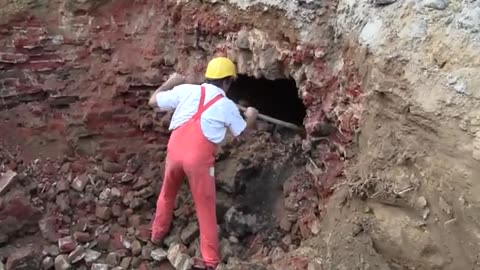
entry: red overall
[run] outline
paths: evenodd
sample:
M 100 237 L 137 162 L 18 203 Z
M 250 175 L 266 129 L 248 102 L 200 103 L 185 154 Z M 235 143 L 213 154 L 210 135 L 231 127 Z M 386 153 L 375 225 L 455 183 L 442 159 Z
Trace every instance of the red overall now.
M 152 239 L 156 240 L 160 240 L 168 233 L 172 218 L 175 198 L 185 175 L 187 176 L 190 188 L 194 201 L 199 224 L 200 234 L 200 246 L 203 259 L 207 266 L 216 267 L 219 262 L 218 239 L 216 212 L 216 204 L 215 181 L 212 169 L 214 165 L 216 149 L 216 145 L 208 140 L 204 135 L 201 128 L 200 120 L 202 113 L 224 96 L 220 94 L 204 105 L 205 99 L 205 89 L 202 85 L 200 101 L 197 113 L 188 121 L 172 132 L 168 145 L 165 173 L 162 188 L 157 203 L 155 218 L 152 227 Z

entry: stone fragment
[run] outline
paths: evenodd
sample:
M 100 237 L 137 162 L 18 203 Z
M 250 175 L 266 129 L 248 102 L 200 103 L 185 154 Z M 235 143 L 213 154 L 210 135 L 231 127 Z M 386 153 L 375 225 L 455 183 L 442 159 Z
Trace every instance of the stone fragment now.
M 164 249 L 158 248 L 160 249 L 156 249 L 151 252 L 151 257 L 156 261 L 162 261 L 167 258 L 167 253 Z
M 460 14 L 458 19 L 457 20 L 457 24 L 459 28 L 463 28 L 464 29 L 469 30 L 472 32 L 478 32 L 478 29 L 480 29 L 480 6 L 478 6 L 474 8 L 465 7 Z
M 109 268 L 110 267 L 106 264 L 94 263 L 96 264 L 92 264 L 91 270 L 108 270 Z
M 423 5 L 426 7 L 433 8 L 431 9 L 443 10 L 447 8 L 449 4 L 449 0 L 423 0 Z
M 118 265 L 119 263 L 119 259 L 118 254 L 114 252 L 111 252 L 107 255 L 106 262 L 109 266 L 114 267 Z
M 60 254 L 60 253 L 59 249 L 57 245 L 50 245 L 52 246 L 48 246 L 44 251 L 44 254 L 49 255 L 55 257 Z
M 119 173 L 124 171 L 123 167 L 119 164 L 118 163 L 105 160 L 104 159 L 103 166 L 103 170 L 108 173 Z
M 111 214 L 112 214 L 111 210 L 108 206 L 104 206 L 98 205 L 97 204 L 95 213 L 97 217 L 103 220 L 108 220 L 111 218 Z
M 61 253 L 66 253 L 70 252 L 74 250 L 76 246 L 76 242 L 72 236 L 65 236 L 67 237 L 60 238 L 58 241 L 58 246 Z
M 122 183 L 128 183 L 133 181 L 135 177 L 130 173 L 125 173 L 121 178 L 119 182 Z
M 102 201 L 106 203 L 104 204 L 109 204 L 111 201 L 113 196 L 110 188 L 106 188 L 100 193 L 99 198 Z
M 180 244 L 173 244 L 169 249 L 167 255 L 167 257 L 171 264 L 178 270 L 187 270 L 191 268 L 192 264 L 189 256 L 183 253 L 186 249 L 186 247 Z
M 291 230 L 292 226 L 292 222 L 289 220 L 288 215 L 284 214 L 281 218 L 279 224 L 280 229 L 281 229 L 286 232 L 289 232 Z
M 146 260 L 150 260 L 152 259 L 151 254 L 154 248 L 151 244 L 148 244 L 144 246 L 142 250 L 142 259 Z
M 127 161 L 126 167 L 127 172 L 131 173 L 132 174 L 136 173 L 141 166 L 142 164 L 142 162 L 140 158 L 141 157 L 135 156 L 131 158 Z
M 17 173 L 11 170 L 9 170 L 4 173 L 0 175 L 0 195 L 2 195 L 8 191 L 8 189 L 11 185 L 15 179 L 17 175 Z
M 416 202 L 416 204 L 418 208 L 425 208 L 427 205 L 427 199 L 426 201 L 425 197 L 422 196 L 418 198 Z
M 87 232 L 82 232 L 76 231 L 78 232 L 74 232 L 73 236 L 76 241 L 80 243 L 86 243 L 92 240 L 92 239 L 91 235 Z
M 310 262 L 309 263 L 307 267 L 307 270 L 322 270 L 324 269 L 322 265 L 322 261 L 321 263 L 320 259 L 316 259 Z
M 144 205 L 144 201 L 140 198 L 137 197 L 133 198 L 129 205 L 129 209 L 130 208 L 133 210 L 139 210 Z
M 108 247 L 110 243 L 110 235 L 106 234 L 100 234 L 97 238 L 97 247 L 101 249 L 106 250 Z
M 77 176 L 72 182 L 71 186 L 72 188 L 73 189 L 77 191 L 82 192 L 87 184 L 89 180 L 87 175 L 85 174 L 84 174 Z
M 70 265 L 67 260 L 67 256 L 65 255 L 58 255 L 55 259 L 54 263 L 55 267 L 55 270 L 65 270 L 72 269 L 71 263 Z
M 285 255 L 285 251 L 281 248 L 280 247 L 276 247 L 271 251 L 270 256 L 273 262 L 281 260 Z
M 65 192 L 69 190 L 69 183 L 64 179 L 62 179 L 56 182 L 56 187 L 57 193 Z
M 122 212 L 123 212 L 122 209 L 121 205 L 117 204 L 114 204 L 112 207 L 112 214 L 114 217 L 118 217 L 121 216 Z
M 378 6 L 383 6 L 392 4 L 396 2 L 398 0 L 374 0 L 374 4 Z
M 238 244 L 239 242 L 238 238 L 235 237 L 235 236 L 231 236 L 228 238 L 231 243 L 234 244 Z
M 87 249 L 85 253 L 85 257 L 84 258 L 85 262 L 89 264 L 95 262 L 99 257 L 100 259 L 101 253 L 99 252 L 91 249 Z
M 189 224 L 188 224 L 186 228 L 184 229 L 183 230 L 180 237 L 183 243 L 187 245 L 189 244 L 199 236 L 199 228 L 197 222 L 193 222 Z
M 45 269 L 50 269 L 54 267 L 54 260 L 52 259 L 53 258 L 48 256 L 44 258 L 42 262 L 42 268 Z
M 222 239 L 220 242 L 220 248 L 219 246 L 221 256 L 221 260 L 226 263 L 231 256 L 233 256 L 233 250 L 230 242 L 226 239 Z
M 254 232 L 254 227 L 256 223 L 255 217 L 251 215 L 245 215 L 237 210 L 232 206 L 225 215 L 225 223 L 227 230 L 231 231 L 234 236 L 242 238 L 249 233 Z
M 142 250 L 142 245 L 140 241 L 136 240 L 135 239 L 132 243 L 131 248 L 132 254 L 135 256 L 137 256 L 141 254 Z
M 57 218 L 53 216 L 49 216 L 44 218 L 39 221 L 39 228 L 44 238 L 53 243 L 57 242 L 60 236 L 59 236 L 57 228 Z
M 56 196 L 56 203 L 59 209 L 62 213 L 70 212 L 71 211 L 70 202 L 70 196 L 66 193 L 61 193 Z
M 35 252 L 35 250 L 29 247 L 23 247 L 15 250 L 8 258 L 6 264 L 6 270 L 23 270 L 38 269 L 40 266 L 40 257 Z
M 246 30 L 242 30 L 238 32 L 237 37 L 236 44 L 239 49 L 243 49 L 248 50 L 250 45 L 248 37 L 248 33 Z
M 74 264 L 78 262 L 83 259 L 86 255 L 86 251 L 84 247 L 79 245 L 79 246 L 76 247 L 74 251 L 73 251 L 68 255 L 67 260 L 68 262 Z
M 0 232 L 0 245 L 7 243 L 9 239 L 8 235 L 5 234 Z
M 132 259 L 131 257 L 126 257 L 122 258 L 122 259 L 120 263 L 120 267 L 123 269 L 129 269 Z

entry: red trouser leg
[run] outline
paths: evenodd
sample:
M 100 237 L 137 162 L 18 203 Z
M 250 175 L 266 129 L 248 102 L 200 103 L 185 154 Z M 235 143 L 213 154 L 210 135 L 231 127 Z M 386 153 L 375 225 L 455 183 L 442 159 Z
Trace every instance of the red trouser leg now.
M 194 201 L 198 219 L 200 232 L 200 246 L 203 259 L 208 267 L 209 266 L 216 267 L 220 261 L 219 254 L 218 234 L 216 212 L 216 198 L 215 181 L 214 177 L 210 175 L 210 169 L 214 165 L 196 163 L 196 165 L 189 165 L 184 168 L 188 178 L 190 187 Z
M 152 225 L 152 240 L 157 241 L 162 239 L 168 232 L 171 224 L 176 196 L 185 175 L 183 171 L 181 162 L 170 159 L 167 155 L 167 159 L 164 178 L 160 194 L 157 201 L 156 211 L 154 221 Z

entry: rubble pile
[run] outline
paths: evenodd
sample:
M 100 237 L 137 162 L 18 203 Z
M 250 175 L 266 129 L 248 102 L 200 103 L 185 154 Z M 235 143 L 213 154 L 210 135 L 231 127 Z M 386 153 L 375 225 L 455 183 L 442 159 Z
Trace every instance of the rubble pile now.
M 58 160 L 35 160 L 27 164 L 20 160 L 3 159 L 0 194 L 4 194 L 0 201 L 0 259 L 7 269 L 190 269 L 192 258 L 199 257 L 199 232 L 194 206 L 186 184 L 182 188 L 175 205 L 174 220 L 170 234 L 165 238 L 163 246 L 155 246 L 149 240 L 151 222 L 162 179 L 162 163 L 136 153 L 113 159 L 99 155 L 83 163 L 72 157 L 67 156 Z M 275 172 L 290 163 L 291 170 L 304 164 L 296 155 L 301 149 L 301 139 L 280 133 L 258 132 L 256 143 L 247 144 L 245 140 L 237 140 L 235 145 L 224 146 L 218 153 L 218 164 L 222 169 L 218 174 L 218 194 L 217 209 L 220 228 L 220 246 L 224 268 L 235 264 L 235 258 L 257 257 L 260 265 L 271 264 L 271 259 L 297 247 L 300 239 L 316 232 L 315 224 L 292 214 L 298 212 L 302 199 L 289 181 L 283 183 L 291 174 L 275 179 Z M 278 198 L 264 198 L 263 204 L 281 204 L 285 193 L 288 214 L 266 208 L 255 208 L 250 201 L 257 195 L 251 193 L 251 188 L 258 188 L 262 185 L 276 185 L 280 191 Z M 279 137 L 287 138 L 288 145 L 281 142 Z M 293 202 L 292 195 L 299 201 Z M 25 240 L 29 245 L 20 244 Z

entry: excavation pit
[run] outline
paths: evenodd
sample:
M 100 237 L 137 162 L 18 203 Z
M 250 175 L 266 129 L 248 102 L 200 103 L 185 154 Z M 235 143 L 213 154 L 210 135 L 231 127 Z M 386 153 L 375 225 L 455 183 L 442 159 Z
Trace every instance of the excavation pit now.
M 290 79 L 284 79 L 270 80 L 263 78 L 256 78 L 244 75 L 239 75 L 232 85 L 227 96 L 237 103 L 245 107 L 249 106 L 254 107 L 262 114 L 287 122 L 301 126 L 306 115 L 306 109 L 298 94 L 298 89 L 294 80 Z

